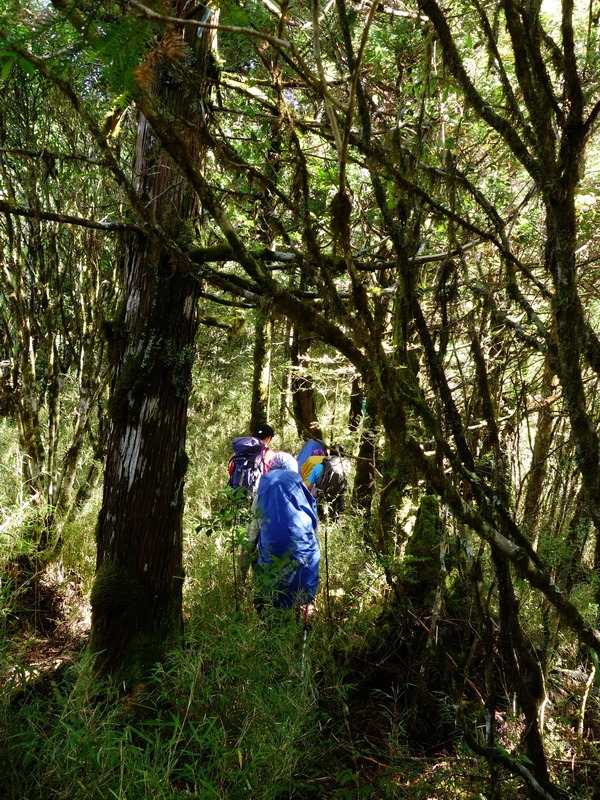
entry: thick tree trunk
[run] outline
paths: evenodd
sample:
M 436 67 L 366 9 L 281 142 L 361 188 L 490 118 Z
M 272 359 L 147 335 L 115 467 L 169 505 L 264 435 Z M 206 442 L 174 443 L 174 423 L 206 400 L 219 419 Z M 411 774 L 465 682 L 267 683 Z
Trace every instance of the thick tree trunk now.
M 140 680 L 182 632 L 182 535 L 183 487 L 186 468 L 185 441 L 188 393 L 196 325 L 196 283 L 173 272 L 165 258 L 152 266 L 144 247 L 131 255 L 130 296 L 134 286 L 141 287 L 140 306 L 131 307 L 125 321 L 128 341 L 110 403 L 111 422 L 104 482 L 104 497 L 98 525 L 97 573 L 92 593 L 92 651 L 99 654 L 102 671 L 117 675 L 120 684 Z M 135 331 L 141 312 L 146 320 L 145 329 Z
M 104 493 L 97 534 L 97 572 L 92 594 L 91 651 L 96 654 L 99 671 L 128 687 L 147 677 L 152 668 L 182 633 L 182 536 L 183 488 L 187 462 L 185 447 L 188 396 L 197 326 L 196 303 L 199 283 L 177 270 L 155 239 L 139 237 L 130 247 L 127 269 L 126 302 L 123 318 L 113 330 L 116 370 L 109 410 L 111 417 L 104 482 Z M 149 200 L 155 219 L 170 237 L 176 237 L 197 211 L 196 197 L 166 155 L 144 116 L 139 124 L 137 170 L 140 194 Z M 172 29 L 165 32 L 169 52 L 155 69 L 153 78 L 142 71 L 159 102 L 200 127 L 196 90 L 203 77 L 203 61 L 196 58 L 197 82 L 176 69 L 172 56 L 178 35 L 183 53 L 182 32 Z M 196 48 L 205 42 L 194 31 L 187 35 Z M 173 12 L 185 17 L 186 2 L 174 4 Z

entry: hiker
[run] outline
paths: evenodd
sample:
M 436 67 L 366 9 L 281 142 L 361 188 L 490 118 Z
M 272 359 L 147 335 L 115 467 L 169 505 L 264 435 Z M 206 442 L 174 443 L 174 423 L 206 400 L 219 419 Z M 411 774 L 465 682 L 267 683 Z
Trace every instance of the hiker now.
M 265 448 L 263 452 L 263 460 L 264 468 L 263 472 L 269 471 L 271 461 L 276 452 L 269 447 L 275 434 L 274 429 L 267 423 L 262 423 L 257 429 L 255 433 L 255 437 L 264 442 Z
M 300 477 L 296 461 L 290 453 L 278 452 L 272 458 L 270 471 L 261 478 L 253 506 L 255 514 L 249 530 L 249 540 L 257 545 L 257 562 L 255 572 L 256 594 L 256 605 L 259 612 L 267 605 L 285 609 L 304 607 L 305 617 L 310 613 L 318 585 L 320 552 L 316 534 L 318 522 L 315 501 Z
M 342 512 L 344 507 L 345 494 L 351 465 L 349 461 L 343 457 L 345 452 L 342 445 L 335 445 L 330 448 L 330 453 L 313 466 L 305 481 L 311 493 L 316 499 L 320 514 L 333 520 L 337 519 Z
M 247 499 L 251 501 L 256 491 L 261 475 L 269 471 L 271 459 L 275 453 L 269 446 L 274 436 L 274 430 L 270 425 L 264 423 L 257 428 L 254 436 L 244 436 L 236 438 L 232 443 L 233 455 L 230 459 L 228 469 L 229 477 L 228 486 L 235 490 L 238 497 Z

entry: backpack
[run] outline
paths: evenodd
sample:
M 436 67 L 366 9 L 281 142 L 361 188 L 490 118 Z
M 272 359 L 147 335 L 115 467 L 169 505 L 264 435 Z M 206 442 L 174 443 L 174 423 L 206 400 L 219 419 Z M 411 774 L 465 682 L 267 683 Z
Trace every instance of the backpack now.
M 338 455 L 331 455 L 322 460 L 323 469 L 316 481 L 315 486 L 321 495 L 330 500 L 342 494 L 346 490 L 348 476 L 350 469 L 350 462 Z
M 245 495 L 251 495 L 256 489 L 260 476 L 264 470 L 263 456 L 265 448 L 264 442 L 254 437 L 243 436 L 235 439 L 232 443 L 233 455 L 230 460 L 229 465 L 230 475 L 228 485 L 236 490 L 240 490 Z
M 308 477 L 312 470 L 316 465 L 321 463 L 324 459 L 324 454 L 320 454 L 322 455 L 317 455 L 308 457 L 303 463 L 299 471 L 302 478 L 305 483 L 306 483 Z
M 326 456 L 326 447 L 324 442 L 310 438 L 303 446 L 297 457 L 298 468 L 300 472 L 303 466 L 308 458 L 317 455 L 322 456 Z

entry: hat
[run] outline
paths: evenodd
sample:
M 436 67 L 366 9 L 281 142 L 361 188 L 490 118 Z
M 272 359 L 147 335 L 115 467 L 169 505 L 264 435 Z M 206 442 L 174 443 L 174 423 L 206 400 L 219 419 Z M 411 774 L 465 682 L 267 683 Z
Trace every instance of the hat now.
M 257 438 L 263 440 L 267 438 L 272 437 L 275 435 L 274 429 L 267 423 L 262 423 L 257 429 L 255 434 Z
M 290 470 L 288 471 L 298 472 L 298 465 L 296 459 L 290 454 L 279 450 L 273 457 L 270 462 L 270 472 L 277 469 Z

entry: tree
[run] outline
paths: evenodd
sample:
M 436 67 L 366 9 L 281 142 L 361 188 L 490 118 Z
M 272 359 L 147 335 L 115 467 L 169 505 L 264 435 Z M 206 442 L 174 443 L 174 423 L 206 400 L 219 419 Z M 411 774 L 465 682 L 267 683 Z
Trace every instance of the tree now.
M 394 520 L 405 492 L 419 474 L 444 500 L 457 518 L 489 543 L 496 572 L 504 665 L 525 712 L 529 737 L 524 744 L 533 764 L 529 792 L 551 791 L 537 721 L 541 673 L 539 661 L 525 640 L 517 607 L 512 570 L 540 590 L 586 643 L 598 651 L 598 633 L 552 585 L 551 574 L 522 531 L 504 450 L 510 443 L 508 429 L 500 433 L 500 408 L 528 415 L 532 412 L 510 396 L 500 373 L 490 374 L 484 353 L 488 346 L 508 362 L 529 361 L 524 380 L 548 355 L 561 384 L 587 498 L 597 498 L 597 442 L 593 424 L 593 395 L 585 396 L 580 343 L 594 372 L 597 347 L 593 321 L 586 319 L 577 290 L 575 248 L 575 193 L 583 151 L 598 112 L 593 108 L 585 119 L 581 83 L 575 63 L 570 9 L 564 9 L 562 57 L 556 61 L 562 71 L 564 94 L 559 98 L 547 71 L 546 45 L 555 58 L 559 48 L 542 29 L 537 9 L 505 7 L 519 91 L 512 88 L 510 71 L 502 64 L 494 26 L 478 7 L 472 27 L 482 24 L 496 81 L 484 76 L 479 92 L 467 72 L 444 12 L 434 3 L 422 4 L 443 46 L 447 70 L 457 83 L 447 82 L 440 73 L 432 40 L 427 40 L 430 73 L 448 93 L 461 89 L 450 100 L 432 95 L 417 96 L 411 109 L 414 128 L 399 123 L 392 134 L 373 130 L 373 90 L 364 92 L 359 66 L 368 37 L 383 37 L 372 10 L 364 25 L 357 58 L 345 4 L 336 4 L 344 52 L 337 51 L 337 65 L 346 65 L 348 93 L 342 101 L 319 71 L 320 81 L 299 59 L 287 61 L 306 81 L 300 107 L 318 89 L 333 132 L 323 131 L 321 154 L 334 144 L 339 166 L 338 191 L 331 206 L 331 236 L 342 252 L 336 259 L 323 256 L 317 228 L 305 215 L 304 247 L 297 265 L 310 264 L 316 297 L 327 306 L 327 315 L 317 312 L 265 272 L 227 226 L 207 187 L 207 206 L 231 245 L 230 257 L 238 260 L 250 278 L 245 290 L 271 295 L 277 308 L 298 320 L 349 358 L 360 373 L 373 400 L 373 412 L 386 437 L 376 547 L 388 561 L 396 553 Z M 490 139 L 485 156 L 497 165 L 507 159 L 506 186 L 513 188 L 520 165 L 537 189 L 524 203 L 539 197 L 544 208 L 546 275 L 532 274 L 523 261 L 527 246 L 535 253 L 537 244 L 529 237 L 521 254 L 506 229 L 509 218 L 497 208 L 511 204 L 502 181 L 472 180 L 472 147 L 481 146 L 484 123 L 499 135 Z M 366 221 L 349 197 L 364 199 L 365 193 L 347 189 L 360 176 L 351 172 L 354 158 L 370 175 L 372 193 L 390 249 L 361 269 L 350 242 Z M 433 110 L 447 115 L 456 109 L 454 132 L 447 123 L 440 127 L 439 145 L 427 146 Z M 480 268 L 478 258 L 467 259 L 473 244 L 460 238 L 460 231 L 475 237 L 480 252 L 497 270 Z M 419 444 L 420 431 L 436 442 L 437 460 L 428 460 Z M 439 241 L 443 252 L 420 256 L 428 221 L 430 242 Z M 485 438 L 469 435 L 469 414 L 489 429 Z M 222 287 L 233 289 L 233 278 L 222 272 L 212 278 Z M 320 53 L 325 36 L 314 18 L 315 50 Z M 526 329 L 510 320 L 511 307 L 523 314 Z M 304 155 L 294 160 L 296 172 L 307 176 Z M 205 252 L 194 256 L 207 277 Z M 477 387 L 476 394 L 460 396 L 471 380 Z M 493 343 L 501 326 L 504 342 L 500 351 Z M 464 101 L 480 118 L 461 114 Z M 461 323 L 462 310 L 470 305 L 468 326 Z M 426 266 L 443 262 L 436 277 Z M 436 288 L 431 297 L 423 291 L 429 280 Z M 471 360 L 459 352 L 470 341 Z M 293 206 L 281 197 L 282 215 Z M 358 109 L 358 128 L 354 129 L 353 107 Z M 552 311 L 557 327 L 544 321 Z M 544 283 L 547 277 L 555 282 L 550 292 Z M 388 580 L 398 587 L 393 569 Z M 442 469 L 451 465 L 453 477 Z
M 186 131 L 190 158 L 202 163 L 201 136 L 188 137 L 190 126 L 200 131 L 206 123 L 202 107 L 205 92 L 209 34 L 197 36 L 195 30 L 167 26 L 158 44 L 138 70 L 138 102 L 141 112 L 138 129 L 135 173 L 139 198 L 148 198 L 155 223 L 160 226 L 160 236 L 135 235 L 129 247 L 126 279 L 127 299 L 122 318 L 116 322 L 113 333 L 119 347 L 110 402 L 110 423 L 103 501 L 98 528 L 97 572 L 91 598 L 92 612 L 91 650 L 97 654 L 103 671 L 129 684 L 144 678 L 163 653 L 179 639 L 182 629 L 182 539 L 183 489 L 186 467 L 185 441 L 188 399 L 197 325 L 198 281 L 173 265 L 173 252 L 163 246 L 163 239 L 179 240 L 185 227 L 193 225 L 198 209 L 196 194 L 181 179 L 147 119 L 156 113 L 186 120 Z M 184 2 L 175 6 L 176 15 L 204 15 L 204 8 Z
M 13 38 L 11 52 L 24 63 L 34 64 L 44 78 L 56 86 L 76 110 L 109 169 L 125 191 L 144 228 L 133 226 L 127 247 L 122 308 L 107 328 L 113 369 L 113 382 L 109 407 L 110 422 L 104 482 L 104 498 L 98 525 L 97 573 L 92 594 L 91 650 L 98 655 L 97 666 L 103 673 L 129 685 L 147 675 L 152 666 L 181 634 L 182 549 L 181 526 L 185 456 L 186 409 L 197 322 L 198 281 L 176 266 L 178 248 L 171 243 L 188 236 L 198 212 L 197 198 L 179 178 L 148 121 L 159 107 L 162 114 L 182 116 L 188 125 L 205 125 L 205 91 L 210 35 L 196 36 L 196 31 L 168 25 L 153 48 L 147 49 L 145 60 L 138 60 L 136 78 L 132 83 L 132 63 L 117 64 L 123 53 L 114 49 L 130 43 L 132 56 L 137 59 L 148 41 L 148 26 L 134 25 L 99 8 L 101 27 L 95 27 L 96 20 L 57 0 L 55 7 L 66 14 L 73 28 L 71 46 L 82 52 L 104 50 L 115 58 L 105 73 L 96 88 L 107 91 L 105 106 L 114 102 L 115 74 L 142 110 L 138 127 L 134 178 L 130 182 L 110 141 L 116 123 L 100 124 L 101 108 L 93 108 L 88 75 L 77 73 L 74 61 L 64 66 L 59 58 L 41 60 L 32 50 L 23 46 L 28 30 Z M 35 23 L 64 31 L 61 15 L 55 18 L 43 10 Z M 189 138 L 190 155 L 202 159 L 201 137 Z M 116 121 L 124 114 L 123 99 L 118 98 L 109 118 Z M 175 4 L 174 11 L 184 14 L 190 9 L 186 3 Z

